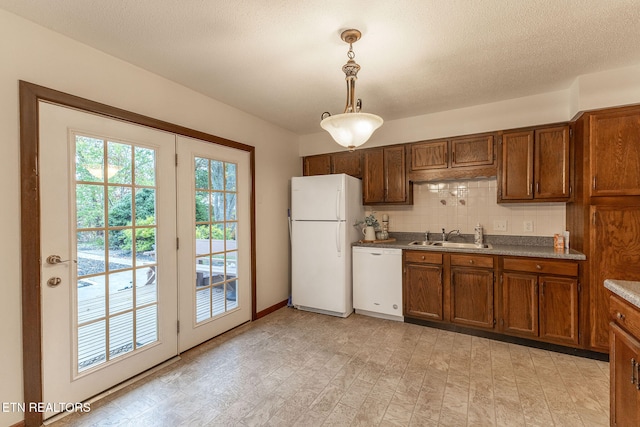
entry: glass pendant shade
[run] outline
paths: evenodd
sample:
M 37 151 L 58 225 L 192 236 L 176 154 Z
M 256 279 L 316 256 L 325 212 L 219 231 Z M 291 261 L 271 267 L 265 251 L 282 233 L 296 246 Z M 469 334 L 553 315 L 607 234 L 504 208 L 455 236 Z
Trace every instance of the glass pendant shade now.
M 338 144 L 352 150 L 368 141 L 374 131 L 380 127 L 383 123 L 383 119 L 377 115 L 366 113 L 346 113 L 334 115 L 324 118 L 320 124 L 323 129 L 327 131 Z

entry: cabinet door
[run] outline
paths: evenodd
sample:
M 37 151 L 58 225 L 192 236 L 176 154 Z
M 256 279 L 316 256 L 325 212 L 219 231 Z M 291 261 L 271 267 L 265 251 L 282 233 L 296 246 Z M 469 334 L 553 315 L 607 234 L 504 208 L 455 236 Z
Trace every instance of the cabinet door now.
M 590 152 L 591 196 L 640 195 L 640 109 L 636 109 L 604 113 L 595 113 L 590 116 L 589 144 Z
M 503 200 L 524 200 L 533 198 L 533 160 L 534 134 L 532 130 L 527 132 L 520 132 L 504 133 L 502 137 L 501 151 L 502 155 L 502 162 L 500 176 L 501 180 L 500 197 Z
M 640 394 L 638 382 L 639 371 L 638 364 L 640 360 L 640 342 L 611 321 L 610 328 L 610 391 L 611 395 L 610 418 L 612 426 L 640 426 Z
M 541 337 L 547 341 L 555 342 L 562 344 L 576 345 L 579 343 L 578 334 L 578 283 L 577 279 L 556 277 L 552 276 L 541 276 L 539 279 L 539 293 L 540 297 L 539 308 L 540 312 L 539 316 L 540 322 L 539 332 Z
M 529 274 L 505 272 L 502 276 L 501 285 L 501 301 L 502 305 L 501 310 L 502 315 L 501 320 L 501 324 L 503 331 L 507 333 L 531 337 L 538 337 L 538 318 L 538 282 L 537 275 L 533 274 Z
M 385 185 L 386 193 L 385 198 L 385 202 L 405 202 L 407 198 L 406 183 L 405 158 L 405 150 L 404 146 L 384 148 L 384 163 Z
M 381 148 L 377 149 L 369 149 L 364 152 L 363 196 L 363 204 L 374 203 L 380 203 L 384 202 L 385 188 L 384 157 L 384 150 Z
M 362 151 L 354 151 L 352 152 L 335 153 L 331 155 L 331 173 L 336 174 L 344 173 L 357 178 L 362 178 Z
M 534 164 L 535 194 L 534 198 L 539 199 L 548 199 L 569 198 L 569 126 L 561 126 L 557 127 L 544 129 L 539 129 L 535 131 L 535 155 Z
M 494 275 L 492 270 L 486 270 L 467 268 L 451 268 L 451 318 L 452 322 L 460 324 L 486 328 L 493 328 L 494 324 L 493 284 L 494 280 Z
M 322 155 L 317 155 L 304 157 L 303 162 L 303 172 L 304 176 L 319 175 L 325 175 L 331 173 L 331 156 L 328 154 L 324 154 Z
M 492 134 L 486 136 L 451 139 L 451 168 L 474 166 L 491 165 L 494 163 L 494 138 Z
M 608 334 L 608 292 L 603 285 L 605 279 L 612 279 L 640 281 L 640 244 L 637 239 L 640 232 L 640 206 L 591 206 L 591 221 L 590 282 L 589 288 L 590 302 L 590 344 L 592 348 L 606 351 L 609 345 Z
M 429 320 L 443 320 L 443 293 L 442 266 L 414 264 L 407 264 L 405 270 L 405 276 L 403 287 L 404 315 L 411 317 L 421 318 Z
M 448 141 L 435 141 L 431 142 L 415 143 L 411 145 L 411 170 L 447 169 L 448 165 Z

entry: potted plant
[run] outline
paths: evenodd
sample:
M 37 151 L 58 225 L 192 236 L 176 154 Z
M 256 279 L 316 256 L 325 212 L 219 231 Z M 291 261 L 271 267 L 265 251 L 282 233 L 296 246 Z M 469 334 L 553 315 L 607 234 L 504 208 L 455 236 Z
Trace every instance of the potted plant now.
M 375 212 L 372 212 L 371 214 L 365 217 L 363 221 L 360 221 L 354 225 L 359 226 L 365 226 L 361 229 L 364 236 L 364 240 L 368 240 L 372 241 L 376 239 L 375 229 L 379 227 L 378 221 L 375 217 Z

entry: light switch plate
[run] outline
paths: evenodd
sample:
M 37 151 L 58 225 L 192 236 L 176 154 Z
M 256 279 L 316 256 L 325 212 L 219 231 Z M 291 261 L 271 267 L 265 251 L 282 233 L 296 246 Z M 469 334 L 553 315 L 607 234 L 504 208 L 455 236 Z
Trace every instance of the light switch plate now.
M 493 223 L 493 230 L 496 231 L 507 231 L 507 220 L 494 220 Z

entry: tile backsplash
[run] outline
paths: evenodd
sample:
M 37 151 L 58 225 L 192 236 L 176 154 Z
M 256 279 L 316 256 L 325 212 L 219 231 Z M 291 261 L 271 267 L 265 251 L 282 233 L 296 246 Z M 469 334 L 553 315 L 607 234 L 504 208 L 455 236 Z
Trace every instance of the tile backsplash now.
M 413 189 L 414 204 L 410 206 L 393 206 L 365 207 L 367 212 L 374 211 L 377 219 L 381 222 L 382 214 L 389 214 L 389 228 L 391 232 L 424 232 L 439 233 L 443 227 L 448 230 L 459 229 L 462 234 L 473 234 L 475 225 L 479 223 L 483 226 L 485 234 L 494 235 L 550 236 L 565 230 L 565 203 L 519 203 L 497 204 L 497 183 L 496 178 L 455 182 L 427 183 L 415 183 Z M 500 231 L 500 225 L 506 225 L 506 231 Z

